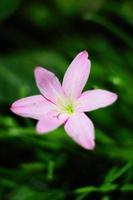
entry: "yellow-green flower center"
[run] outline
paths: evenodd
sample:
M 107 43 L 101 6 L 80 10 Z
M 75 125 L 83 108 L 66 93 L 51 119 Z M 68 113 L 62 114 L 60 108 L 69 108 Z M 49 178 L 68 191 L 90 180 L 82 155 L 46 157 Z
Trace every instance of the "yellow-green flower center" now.
M 69 115 L 72 115 L 74 113 L 75 109 L 74 103 L 69 99 L 58 98 L 57 104 L 59 108 L 60 112 L 61 113 L 65 113 Z
M 74 106 L 71 104 L 66 104 L 68 105 L 64 106 L 64 110 L 67 114 L 71 114 L 70 115 L 74 113 Z

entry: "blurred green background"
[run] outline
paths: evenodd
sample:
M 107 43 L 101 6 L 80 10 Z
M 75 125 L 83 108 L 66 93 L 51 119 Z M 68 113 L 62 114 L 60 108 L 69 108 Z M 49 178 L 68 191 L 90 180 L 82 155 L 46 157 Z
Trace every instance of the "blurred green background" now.
M 90 200 L 122 200 L 133 199 L 133 151 L 132 116 L 133 86 L 132 77 L 133 57 L 132 53 L 133 45 L 131 29 L 133 25 L 133 2 L 130 0 L 107 1 L 103 0 L 29 0 L 0 0 L 0 200 Z M 93 121 L 96 128 L 96 147 L 94 151 L 86 151 L 73 142 L 65 133 L 62 127 L 51 133 L 41 136 L 37 135 L 35 131 L 35 121 L 19 117 L 10 112 L 10 105 L 17 99 L 39 93 L 35 83 L 33 72 L 35 66 L 40 65 L 49 69 L 57 75 L 62 80 L 65 71 L 69 64 L 76 54 L 85 49 L 88 51 L 92 62 L 92 68 L 90 78 L 85 89 L 102 88 L 115 92 L 120 96 L 116 103 L 109 107 L 89 113 L 88 114 Z

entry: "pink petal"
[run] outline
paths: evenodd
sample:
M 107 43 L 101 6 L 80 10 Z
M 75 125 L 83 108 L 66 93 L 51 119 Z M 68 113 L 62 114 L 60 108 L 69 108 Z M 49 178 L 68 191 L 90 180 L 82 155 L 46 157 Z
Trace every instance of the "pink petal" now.
M 107 106 L 113 103 L 117 100 L 117 94 L 104 90 L 98 89 L 94 89 L 96 90 L 92 90 L 84 92 L 81 96 L 77 101 L 77 111 L 81 111 L 85 112 L 94 110 L 100 108 Z
M 76 142 L 84 148 L 90 150 L 94 148 L 95 147 L 94 134 L 94 128 L 93 124 L 89 118 L 83 113 L 75 113 L 75 114 L 71 116 L 68 120 L 65 125 L 65 129 L 69 136 L 73 138 Z
M 58 117 L 58 115 L 57 115 L 53 112 L 49 112 L 48 114 L 47 112 L 47 116 L 46 114 L 42 119 L 38 121 L 36 128 L 37 132 L 40 133 L 47 133 L 54 130 L 64 123 L 67 119 L 67 117 L 66 116 Z
M 80 96 L 81 93 L 87 81 L 90 71 L 90 60 L 88 60 L 88 55 L 87 51 L 82 51 L 84 52 L 79 53 L 71 63 L 64 76 L 63 83 L 63 88 L 67 96 L 68 96 L 75 99 Z
M 41 67 L 37 67 L 35 70 L 35 77 L 37 85 L 40 91 L 45 97 L 51 101 L 51 102 L 56 103 L 57 98 L 58 98 L 63 95 L 63 93 L 61 85 L 57 77 L 51 72 Z
M 45 114 L 51 110 L 54 110 L 58 108 L 52 103 L 48 101 L 41 95 L 34 95 L 36 96 L 32 96 L 28 97 L 18 100 L 12 104 L 11 109 L 11 111 L 17 114 L 18 115 L 25 117 L 29 117 L 34 119 L 38 119 L 42 118 Z

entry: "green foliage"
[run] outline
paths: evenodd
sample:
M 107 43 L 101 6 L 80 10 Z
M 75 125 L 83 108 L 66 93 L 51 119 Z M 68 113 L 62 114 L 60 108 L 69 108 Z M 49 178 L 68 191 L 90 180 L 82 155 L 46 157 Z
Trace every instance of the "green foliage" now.
M 12 14 L 13 14 L 16 9 L 17 11 L 17 9 L 19 6 L 22 0 L 1 0 L 0 3 L 0 22 L 1 22 L 11 15 Z
M 57 0 L 47 1 L 1 0 L 0 5 L 0 113 L 0 200 L 64 200 L 68 199 L 73 200 L 123 200 L 132 199 L 133 189 L 133 153 L 132 118 L 132 102 L 133 96 L 132 83 L 132 69 L 133 65 L 132 52 L 133 45 L 131 31 L 133 15 L 131 1 L 125 0 L 115 1 L 93 0 Z M 62 127 L 46 135 L 37 135 L 34 121 L 29 119 L 24 119 L 13 114 L 9 111 L 11 103 L 20 98 L 31 95 L 40 94 L 36 86 L 33 73 L 35 66 L 43 66 L 54 72 L 61 80 L 68 65 L 75 55 L 80 51 L 85 49 L 89 51 L 92 66 L 90 78 L 85 89 L 98 88 L 103 88 L 117 93 L 119 97 L 118 101 L 110 107 L 87 114 L 93 121 L 96 128 L 96 147 L 94 151 L 85 151 L 71 140 L 65 133 Z

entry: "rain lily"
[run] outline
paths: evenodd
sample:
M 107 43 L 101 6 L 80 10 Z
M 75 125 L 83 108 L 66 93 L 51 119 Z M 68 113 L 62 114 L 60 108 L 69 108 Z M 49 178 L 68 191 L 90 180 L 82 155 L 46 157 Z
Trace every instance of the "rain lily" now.
M 62 86 L 61 84 L 56 76 L 51 72 L 41 67 L 36 67 L 34 72 L 37 85 L 41 93 L 40 95 L 36 95 L 28 97 L 18 100 L 11 105 L 11 110 L 18 115 L 31 118 L 38 120 L 37 124 L 36 129 L 38 133 L 46 133 L 52 131 L 58 127 L 63 124 L 66 132 L 71 138 L 84 148 L 90 150 L 95 147 L 95 139 L 94 126 L 91 120 L 87 116 L 84 112 L 88 112 L 93 110 L 107 106 L 115 102 L 117 98 L 117 94 L 101 89 L 97 89 L 86 91 L 82 93 L 82 91 L 87 81 L 90 71 L 90 66 L 91 66 L 87 51 L 83 51 L 78 54 L 71 63 L 66 72 L 64 76 Z

